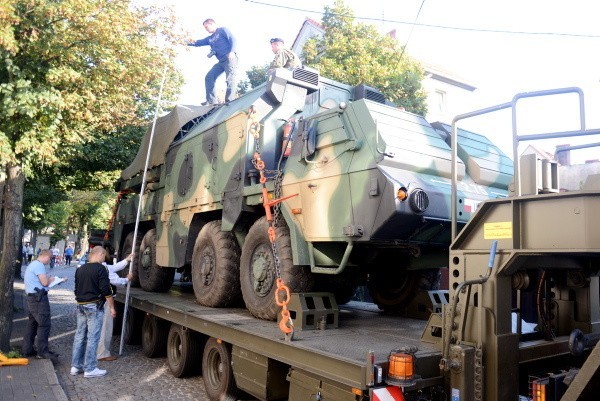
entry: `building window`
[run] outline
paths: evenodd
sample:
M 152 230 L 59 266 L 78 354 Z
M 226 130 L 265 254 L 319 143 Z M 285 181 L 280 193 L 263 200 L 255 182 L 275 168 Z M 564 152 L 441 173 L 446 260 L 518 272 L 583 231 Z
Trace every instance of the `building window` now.
M 436 90 L 435 93 L 435 100 L 436 104 L 435 105 L 436 111 L 440 113 L 444 113 L 446 110 L 446 92 L 441 90 Z

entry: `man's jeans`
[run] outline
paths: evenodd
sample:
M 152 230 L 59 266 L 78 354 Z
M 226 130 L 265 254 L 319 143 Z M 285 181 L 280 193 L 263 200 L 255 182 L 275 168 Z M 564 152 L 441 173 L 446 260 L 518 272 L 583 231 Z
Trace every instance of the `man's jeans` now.
M 104 312 L 103 308 L 98 309 L 96 303 L 77 305 L 77 328 L 74 339 L 73 345 L 72 366 L 79 369 L 83 368 L 85 372 L 93 371 L 97 366 L 97 360 L 96 353 L 102 327 Z
M 215 83 L 218 77 L 225 71 L 226 77 L 226 81 L 227 87 L 225 97 L 225 102 L 228 102 L 234 99 L 237 95 L 237 70 L 238 60 L 236 55 L 231 62 L 228 59 L 220 61 L 211 68 L 205 77 L 206 101 L 211 104 L 215 104 L 219 103 L 218 99 L 215 93 Z

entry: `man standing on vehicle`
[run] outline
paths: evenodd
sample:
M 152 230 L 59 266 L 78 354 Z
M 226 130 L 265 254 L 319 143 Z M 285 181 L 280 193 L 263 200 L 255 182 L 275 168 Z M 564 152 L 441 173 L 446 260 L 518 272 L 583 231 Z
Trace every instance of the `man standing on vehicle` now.
M 107 270 L 102 263 L 105 259 L 106 251 L 102 246 L 96 246 L 90 252 L 88 262 L 76 270 L 75 277 L 75 286 L 74 290 L 77 302 L 77 327 L 73 344 L 71 375 L 76 375 L 84 371 L 84 377 L 88 378 L 104 376 L 107 372 L 97 367 L 97 348 L 100 337 L 104 312 L 104 303 L 108 302 L 111 316 L 116 318 L 116 312 Z
M 282 68 L 288 68 L 288 69 L 300 67 L 301 65 L 300 61 L 297 55 L 292 51 L 284 47 L 284 43 L 283 39 L 279 38 L 274 38 L 270 40 L 272 52 L 275 54 L 274 60 L 272 62 L 269 69 Z
M 210 45 L 211 51 L 207 57 L 217 56 L 218 61 L 205 76 L 206 104 L 215 104 L 219 103 L 215 92 L 215 82 L 220 75 L 225 71 L 227 87 L 225 98 L 225 103 L 233 100 L 237 95 L 237 76 L 238 59 L 236 51 L 237 42 L 230 30 L 224 27 L 218 27 L 215 21 L 209 18 L 202 23 L 204 27 L 211 35 L 203 39 L 198 40 L 187 45 L 198 47 Z
M 49 350 L 48 345 L 48 340 L 51 327 L 51 322 L 50 307 L 47 288 L 56 278 L 52 276 L 46 275 L 45 267 L 50 261 L 52 254 L 50 250 L 43 250 L 35 261 L 32 262 L 27 266 L 24 277 L 25 290 L 27 294 L 28 320 L 24 337 L 23 336 L 22 351 L 23 355 L 27 357 L 35 356 L 34 343 L 37 350 L 37 357 L 47 359 L 56 360 L 57 355 Z

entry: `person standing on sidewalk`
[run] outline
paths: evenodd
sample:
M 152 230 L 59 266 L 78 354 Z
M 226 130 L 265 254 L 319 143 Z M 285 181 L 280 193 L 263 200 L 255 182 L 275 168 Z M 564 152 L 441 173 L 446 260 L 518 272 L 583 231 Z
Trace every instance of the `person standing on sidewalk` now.
M 58 355 L 50 351 L 48 347 L 48 340 L 51 327 L 51 317 L 50 306 L 48 296 L 48 286 L 55 280 L 54 276 L 47 275 L 45 267 L 51 260 L 52 254 L 50 250 L 42 250 L 37 259 L 27 265 L 24 278 L 25 291 L 27 295 L 28 316 L 28 320 L 22 344 L 22 352 L 24 356 L 31 357 L 36 355 L 37 348 L 37 358 L 50 359 L 54 362 Z
M 113 317 L 108 309 L 108 303 L 106 303 L 105 308 L 101 334 L 97 351 L 97 359 L 100 361 L 112 361 L 117 359 L 117 355 L 111 355 L 110 350 L 112 340 L 113 324 Z M 132 259 L 133 257 L 133 253 L 123 260 L 113 265 L 109 265 L 105 261 L 104 265 L 107 269 L 111 286 L 113 291 L 113 298 L 116 294 L 117 290 L 117 286 L 126 286 L 129 281 L 133 278 L 133 274 L 129 273 L 126 277 L 119 277 L 117 272 L 125 268 Z
M 54 266 L 55 266 L 60 252 L 56 244 L 55 244 L 53 248 L 51 249 L 52 255 L 50 264 L 50 268 L 54 268 Z
M 32 262 L 34 252 L 34 248 L 30 243 L 27 248 L 27 262 L 30 263 Z
M 72 258 L 74 252 L 72 247 L 70 245 L 65 249 L 64 253 L 65 259 L 65 264 L 67 267 L 70 266 Z
M 97 367 L 97 348 L 100 337 L 104 312 L 104 303 L 108 302 L 111 316 L 116 318 L 116 312 L 107 270 L 103 263 L 107 251 L 101 246 L 96 246 L 90 252 L 88 262 L 77 269 L 75 275 L 75 286 L 74 290 L 77 303 L 77 328 L 73 343 L 71 375 L 76 375 L 84 371 L 84 377 L 88 378 L 104 376 L 107 372 Z

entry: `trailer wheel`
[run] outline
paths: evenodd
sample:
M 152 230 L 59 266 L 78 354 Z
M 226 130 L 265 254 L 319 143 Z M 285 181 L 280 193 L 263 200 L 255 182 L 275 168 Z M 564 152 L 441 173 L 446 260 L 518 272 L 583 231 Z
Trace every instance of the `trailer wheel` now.
M 209 222 L 203 226 L 195 242 L 192 260 L 192 280 L 194 292 L 197 300 L 201 305 L 213 307 L 225 307 L 237 303 L 241 297 L 241 292 L 239 282 L 239 267 L 240 251 L 234 236 L 232 232 L 225 232 L 221 230 L 221 220 Z
M 171 288 L 175 273 L 175 269 L 168 267 L 161 267 L 156 262 L 156 230 L 151 228 L 144 236 L 140 246 L 139 259 L 140 261 L 138 269 L 140 283 L 142 288 L 146 291 L 153 292 L 166 292 Z
M 212 337 L 208 339 L 204 349 L 202 361 L 203 380 L 205 385 L 205 390 L 209 398 L 216 401 L 236 401 L 239 391 L 236 386 L 231 361 L 231 351 L 229 346 Z
M 139 251 L 142 240 L 141 235 L 138 235 L 136 239 L 135 253 L 132 261 L 131 262 L 131 271 L 133 277 L 131 281 L 131 286 L 135 287 L 139 287 L 140 285 L 138 269 L 139 263 Z M 124 242 L 122 251 L 120 255 L 120 259 L 123 259 L 133 252 L 133 240 L 134 232 L 130 232 L 126 237 Z M 122 277 L 126 277 L 130 270 L 126 268 L 118 272 L 118 275 Z
M 125 344 L 130 345 L 136 345 L 140 344 L 141 340 L 142 327 L 141 323 L 142 317 L 138 311 L 130 306 L 129 305 L 127 315 L 127 319 L 125 325 L 124 336 L 123 340 Z M 121 322 L 122 325 L 122 319 Z
M 172 324 L 168 334 L 167 345 L 167 362 L 170 370 L 174 376 L 178 378 L 187 376 L 200 371 L 196 362 L 201 356 L 201 339 L 199 334 L 187 329 L 180 325 Z
M 381 309 L 387 312 L 398 312 L 408 304 L 419 290 L 433 290 L 439 288 L 440 276 L 438 268 L 429 270 L 415 271 L 408 271 L 404 270 L 396 271 L 375 271 L 371 273 L 369 285 L 369 292 L 377 306 Z
M 359 285 L 359 276 L 360 272 L 356 271 L 356 269 L 347 268 L 342 274 L 332 275 L 321 274 L 316 276 L 315 281 L 315 291 L 324 292 L 330 292 L 334 294 L 337 304 L 340 305 L 348 303 L 353 297 Z
M 167 337 L 169 330 L 169 322 L 148 314 L 144 316 L 142 328 L 142 346 L 144 355 L 150 358 L 165 356 L 167 344 Z
M 240 266 L 240 281 L 243 298 L 247 308 L 251 314 L 259 318 L 269 320 L 275 320 L 280 309 L 275 302 L 275 295 L 276 287 L 275 282 L 276 276 L 274 256 L 268 234 L 269 223 L 264 216 L 254 223 L 250 229 L 243 245 Z M 308 266 L 295 266 L 293 262 L 289 229 L 281 223 L 276 229 L 275 241 L 280 264 L 281 277 L 291 292 L 306 292 L 312 290 L 314 283 L 314 278 Z

